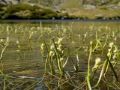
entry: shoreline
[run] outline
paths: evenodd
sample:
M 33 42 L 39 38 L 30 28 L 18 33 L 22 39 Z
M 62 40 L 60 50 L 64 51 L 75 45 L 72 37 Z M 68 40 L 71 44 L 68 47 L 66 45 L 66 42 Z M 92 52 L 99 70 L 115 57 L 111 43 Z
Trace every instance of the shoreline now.
M 7 20 L 0 20 L 0 23 L 17 23 L 21 22 L 25 23 L 23 22 L 29 23 L 33 23 L 46 22 L 120 22 L 120 20 L 110 20 L 96 19 L 91 20 L 93 19 L 90 19 L 83 20 L 77 19 L 61 19 L 63 20 L 59 19 L 54 19 L 56 20 L 48 19 L 37 19 L 39 20 L 33 19 L 15 19 L 17 20 L 13 19 L 14 20 L 9 19 Z

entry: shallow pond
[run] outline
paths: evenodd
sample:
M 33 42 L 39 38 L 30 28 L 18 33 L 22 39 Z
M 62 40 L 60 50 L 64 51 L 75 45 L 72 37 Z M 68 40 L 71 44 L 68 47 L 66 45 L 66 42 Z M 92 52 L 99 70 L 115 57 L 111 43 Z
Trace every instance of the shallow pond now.
M 2 52 L 3 49 L 6 41 L 8 36 L 9 38 L 9 44 L 4 52 L 2 56 L 2 64 L 0 64 L 1 67 L 3 63 L 3 67 L 0 68 L 3 69 L 4 73 L 17 77 L 22 76 L 32 77 L 39 78 L 43 75 L 44 69 L 44 61 L 41 55 L 40 48 L 41 42 L 42 44 L 44 40 L 49 43 L 52 38 L 63 37 L 65 38 L 64 43 L 66 47 L 69 47 L 69 51 L 65 52 L 68 54 L 69 53 L 71 59 L 70 63 L 66 69 L 67 70 L 72 70 L 71 67 L 72 64 L 75 63 L 74 60 L 75 59 L 74 55 L 79 48 L 79 54 L 81 66 L 81 70 L 83 73 L 85 69 L 86 70 L 87 59 L 86 55 L 87 56 L 86 52 L 84 50 L 89 43 L 89 41 L 94 40 L 96 33 L 97 30 L 99 32 L 98 37 L 105 39 L 105 37 L 103 36 L 109 35 L 113 35 L 117 37 L 117 39 L 115 43 L 119 46 L 120 46 L 120 41 L 119 43 L 120 37 L 120 22 L 96 22 L 92 21 L 86 22 L 74 22 L 76 21 L 68 22 L 54 22 L 51 21 L 47 22 L 35 22 L 37 23 L 32 22 L 28 23 L 30 22 L 18 22 L 0 23 L 0 51 Z M 113 41 L 113 38 L 109 38 L 108 42 L 109 41 Z M 37 89 L 35 90 L 39 90 L 41 89 Z

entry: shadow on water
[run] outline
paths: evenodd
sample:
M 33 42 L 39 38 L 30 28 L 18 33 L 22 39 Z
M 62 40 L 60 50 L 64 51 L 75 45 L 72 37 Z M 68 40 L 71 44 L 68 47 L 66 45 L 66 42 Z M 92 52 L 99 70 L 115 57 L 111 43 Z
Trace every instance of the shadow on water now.
M 57 20 L 50 20 L 52 19 L 48 20 L 41 20 L 43 19 L 39 20 L 28 20 L 30 19 L 26 20 L 19 20 L 15 19 L 17 20 L 0 20 L 0 23 L 42 23 L 40 22 L 45 23 L 55 23 L 68 22 L 120 22 L 120 20 L 96 20 L 98 19 L 94 20 L 83 20 L 75 19 L 71 19 Z

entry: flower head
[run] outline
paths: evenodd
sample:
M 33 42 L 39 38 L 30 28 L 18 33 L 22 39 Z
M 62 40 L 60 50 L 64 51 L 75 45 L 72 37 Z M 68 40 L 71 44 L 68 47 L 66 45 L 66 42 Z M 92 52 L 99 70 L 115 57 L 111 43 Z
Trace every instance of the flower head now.
M 52 50 L 55 48 L 53 43 L 50 47 L 51 51 Z
M 41 45 L 41 50 L 45 50 L 44 49 L 45 44 L 43 42 Z
M 16 44 L 19 44 L 19 40 L 18 41 L 17 39 Z
M 54 52 L 52 51 L 50 51 L 49 54 L 50 56 L 54 56 Z
M 63 61 L 65 59 L 61 57 L 60 60 L 61 61 Z
M 97 57 L 95 60 L 95 65 L 99 65 L 101 61 L 101 58 Z
M 97 57 L 95 60 L 95 63 L 92 69 L 92 71 L 95 71 L 99 66 L 101 62 L 101 58 Z
M 62 44 L 58 45 L 57 49 L 60 51 L 62 51 L 62 45 L 60 45 Z
M 56 43 L 60 44 L 62 42 L 63 38 L 58 38 L 58 42 Z
M 113 47 L 114 43 L 112 42 L 108 44 L 110 45 L 109 46 L 110 48 Z
M 4 42 L 4 39 L 0 39 L 0 42 Z

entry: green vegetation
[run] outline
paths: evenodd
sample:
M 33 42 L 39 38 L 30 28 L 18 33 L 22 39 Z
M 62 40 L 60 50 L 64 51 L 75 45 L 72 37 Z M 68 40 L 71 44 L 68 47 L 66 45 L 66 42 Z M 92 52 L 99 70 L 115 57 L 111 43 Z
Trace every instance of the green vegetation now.
M 18 4 L 16 5 L 9 5 L 1 7 L 0 15 L 1 13 L 0 18 L 3 19 L 52 19 L 53 17 L 56 18 L 66 17 L 67 14 L 65 13 L 58 13 L 54 11 L 49 8 L 43 7 L 45 8 L 35 5 L 32 6 L 28 4 Z
M 120 1 L 118 0 L 69 0 L 69 3 L 68 0 L 26 0 L 28 1 L 24 0 L 19 0 L 21 2 L 18 3 L 27 3 L 40 4 L 47 6 L 48 6 L 52 7 L 57 5 L 61 7 L 61 5 L 64 5 L 66 7 L 70 6 L 71 7 L 76 7 L 77 5 L 77 7 L 87 4 L 96 5 L 94 6 L 108 5 L 112 4 L 117 5 Z M 8 1 L 6 0 L 5 0 L 6 2 Z M 17 1 L 19 1 L 17 0 L 15 0 Z
M 28 3 L 28 2 L 21 1 L 20 3 L 16 4 L 11 4 L 3 5 L 5 4 L 0 4 L 0 19 L 33 19 L 79 19 L 84 20 L 88 19 L 97 20 L 119 20 L 120 18 L 120 8 L 119 1 L 117 1 L 117 0 L 113 2 L 114 1 L 109 2 L 109 0 L 104 2 L 105 3 L 96 0 L 91 2 L 86 0 L 83 5 L 82 0 L 81 1 L 77 0 L 69 0 L 69 2 L 67 1 L 55 1 L 47 0 L 45 1 L 40 1 L 42 2 L 36 1 L 32 1 Z
M 111 22 L 107 23 L 107 22 L 102 23 L 98 22 L 96 23 L 92 22 L 87 23 L 73 22 L 62 22 L 64 23 L 43 24 L 45 23 L 37 24 L 29 24 L 25 23 L 7 24 L 4 23 L 0 24 L 1 29 L 0 32 L 0 90 L 19 89 L 28 90 L 35 89 L 40 82 L 44 83 L 44 87 L 48 88 L 50 90 L 56 89 L 57 90 L 71 90 L 75 89 L 82 90 L 90 90 L 94 89 L 97 90 L 120 90 L 120 85 L 119 78 L 120 74 L 119 69 L 120 71 L 120 41 L 119 43 L 120 35 L 120 22 Z M 43 77 L 42 81 L 38 78 L 39 77 Z M 38 70 L 35 72 L 36 68 Z
M 78 10 L 79 9 L 74 10 L 74 9 L 69 10 L 68 8 L 69 15 L 75 17 L 83 18 L 84 20 L 84 18 L 89 19 L 96 19 L 100 20 L 98 19 L 103 20 L 119 20 L 120 18 L 120 10 L 118 9 L 110 9 L 105 6 L 100 6 L 102 7 L 98 7 L 95 9 L 89 9 L 81 8 Z

